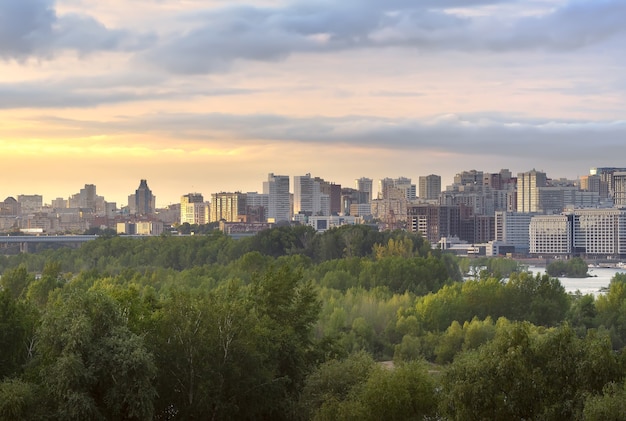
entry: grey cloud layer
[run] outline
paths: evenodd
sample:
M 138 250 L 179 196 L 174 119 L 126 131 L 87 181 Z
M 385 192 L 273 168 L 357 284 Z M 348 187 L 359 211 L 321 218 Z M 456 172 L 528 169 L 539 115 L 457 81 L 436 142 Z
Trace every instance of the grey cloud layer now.
M 611 158 L 626 155 L 626 121 L 607 122 L 557 121 L 530 119 L 507 120 L 495 114 L 490 119 L 484 115 L 463 117 L 456 115 L 443 115 L 428 121 L 413 119 L 394 119 L 364 116 L 292 118 L 279 115 L 238 115 L 212 113 L 208 114 L 155 114 L 112 122 L 97 122 L 50 119 L 46 120 L 62 130 L 71 127 L 72 132 L 83 131 L 88 135 L 115 133 L 150 133 L 171 138 L 174 143 L 176 139 L 208 141 L 215 140 L 236 139 L 238 144 L 260 141 L 272 143 L 293 142 L 305 144 L 340 145 L 363 148 L 383 148 L 417 153 L 435 151 L 472 156 L 510 156 L 562 160 L 599 157 L 602 153 Z
M 78 77 L 60 80 L 42 80 L 19 83 L 0 83 L 0 109 L 39 108 L 63 108 L 94 107 L 99 105 L 142 101 L 187 99 L 194 96 L 223 96 L 251 94 L 258 91 L 253 90 L 211 86 L 206 81 L 201 88 L 194 84 L 167 86 L 167 80 L 161 77 L 139 73 L 121 73 L 104 76 Z
M 405 46 L 428 51 L 451 50 L 514 51 L 522 49 L 568 50 L 581 48 L 624 35 L 626 28 L 621 18 L 626 15 L 626 2 L 619 0 L 569 0 L 564 3 L 555 2 L 553 9 L 546 1 L 520 0 L 516 1 L 494 0 L 298 0 L 279 6 L 255 6 L 253 1 L 211 9 L 184 17 L 192 29 L 182 34 L 167 34 L 167 29 L 150 28 L 161 37 L 140 35 L 133 29 L 109 29 L 87 11 L 82 15 L 58 15 L 54 0 L 2 0 L 0 4 L 0 58 L 21 60 L 31 57 L 51 57 L 59 50 L 71 50 L 83 54 L 101 50 L 141 51 L 141 58 L 175 73 L 204 73 L 225 70 L 237 59 L 265 61 L 279 60 L 296 53 L 307 52 L 331 52 L 357 48 L 376 48 L 392 46 Z M 543 8 L 543 14 L 510 13 L 516 6 L 520 12 L 528 8 Z M 498 7 L 509 7 L 507 13 L 497 12 Z M 486 10 L 483 14 L 466 12 Z
M 374 0 L 312 1 L 308 0 L 292 3 L 283 7 L 232 6 L 205 13 L 193 20 L 197 27 L 189 32 L 172 38 L 154 50 L 147 53 L 146 57 L 154 63 L 176 73 L 203 73 L 224 70 L 233 61 L 238 59 L 271 61 L 281 59 L 295 53 L 337 51 L 355 48 L 374 48 L 394 46 L 404 46 L 430 51 L 449 50 L 516 51 L 526 49 L 568 50 L 586 47 L 625 34 L 626 27 L 621 21 L 626 14 L 626 2 L 615 0 L 581 1 L 573 0 L 537 15 L 472 15 L 450 9 L 461 7 L 467 10 L 489 4 L 509 4 L 517 2 L 479 1 L 414 1 L 402 0 L 384 1 Z M 522 1 L 518 3 L 521 12 L 531 2 Z
M 135 50 L 143 48 L 155 41 L 153 37 L 139 34 L 134 34 L 128 30 L 117 30 L 109 29 L 89 15 L 70 14 L 58 16 L 55 9 L 55 2 L 51 0 L 1 0 L 0 5 L 0 59 L 9 59 L 24 60 L 31 57 L 46 58 L 53 57 L 59 50 L 71 50 L 83 54 L 104 50 Z

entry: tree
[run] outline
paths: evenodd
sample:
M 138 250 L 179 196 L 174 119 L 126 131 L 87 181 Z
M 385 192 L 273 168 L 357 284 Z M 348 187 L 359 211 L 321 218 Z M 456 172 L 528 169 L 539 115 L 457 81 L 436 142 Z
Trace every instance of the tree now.
M 597 297 L 596 301 L 597 317 L 598 326 L 602 326 L 611 332 L 614 347 L 618 349 L 622 347 L 626 344 L 626 274 L 615 274 L 610 283 L 608 292 Z
M 609 383 L 603 390 L 602 395 L 594 395 L 590 396 L 585 400 L 585 404 L 583 412 L 583 419 L 587 421 L 622 421 L 626 412 L 626 389 L 623 383 Z
M 50 261 L 45 264 L 40 278 L 31 281 L 27 289 L 26 296 L 29 301 L 40 308 L 43 308 L 47 303 L 50 292 L 62 287 L 63 283 L 61 276 L 61 266 L 59 262 Z
M 10 377 L 20 373 L 23 366 L 30 357 L 32 333 L 35 322 L 35 315 L 31 310 L 26 303 L 13 299 L 9 290 L 0 290 L 0 380 L 6 377 Z
M 368 353 L 362 351 L 351 354 L 346 358 L 341 360 L 334 359 L 323 363 L 306 378 L 299 403 L 304 419 L 325 419 L 324 414 L 336 414 L 336 407 L 351 399 L 357 389 L 363 387 L 376 363 Z
M 509 307 L 508 312 L 505 316 L 515 320 L 526 320 L 536 325 L 554 326 L 563 320 L 567 312 L 569 305 L 568 295 L 559 280 L 547 274 L 537 273 L 534 277 L 530 272 L 513 273 L 506 285 L 506 301 Z
M 534 327 L 526 322 L 510 323 L 499 319 L 495 339 L 473 351 L 461 353 L 445 371 L 443 378 L 443 398 L 442 411 L 452 420 L 509 419 L 535 419 L 550 420 L 577 419 L 581 417 L 585 397 L 601 391 L 604 385 L 621 377 L 621 371 L 616 356 L 612 351 L 608 337 L 591 334 L 583 339 L 578 338 L 573 329 L 566 325 L 545 330 Z
M 40 391 L 38 391 L 35 385 L 18 379 L 8 379 L 0 383 L 0 419 L 5 420 L 27 420 L 46 419 L 44 412 L 41 406 Z
M 4 290 L 8 291 L 14 299 L 22 298 L 24 296 L 29 285 L 35 278 L 28 271 L 25 265 L 21 264 L 16 268 L 8 270 L 0 277 L 0 287 Z
M 319 315 L 320 305 L 312 283 L 302 283 L 302 274 L 294 271 L 287 266 L 283 266 L 277 269 L 270 269 L 262 276 L 255 279 L 251 285 L 250 296 L 253 303 L 253 310 L 261 325 L 266 331 L 266 339 L 269 346 L 267 363 L 273 372 L 273 386 L 276 400 L 283 399 L 295 402 L 298 392 L 318 357 L 313 340 L 313 327 Z M 286 414 L 286 408 L 272 408 L 268 416 L 283 418 Z
M 359 398 L 366 410 L 365 420 L 395 420 L 399 421 L 410 420 L 422 420 L 435 415 L 437 409 L 438 401 L 436 394 L 436 384 L 423 361 L 413 361 L 402 363 L 390 369 L 379 365 L 371 372 Z
M 41 385 L 50 398 L 52 417 L 71 420 L 90 419 L 123 419 L 134 420 L 151 419 L 153 414 L 153 401 L 156 395 L 152 380 L 156 372 L 152 357 L 147 351 L 142 338 L 132 333 L 125 325 L 115 301 L 101 292 L 71 288 L 58 296 L 44 316 L 39 332 L 40 340 L 38 347 L 39 358 L 37 362 Z
M 549 263 L 546 269 L 547 274 L 554 277 L 559 277 L 563 276 L 581 278 L 589 276 L 588 273 L 588 266 L 582 258 L 578 257 L 575 257 L 567 261 L 557 260 Z

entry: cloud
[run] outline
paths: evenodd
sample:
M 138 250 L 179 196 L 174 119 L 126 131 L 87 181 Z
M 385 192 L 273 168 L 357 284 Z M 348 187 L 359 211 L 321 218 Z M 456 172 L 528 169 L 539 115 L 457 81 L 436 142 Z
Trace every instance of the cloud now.
M 399 151 L 410 153 L 443 153 L 479 157 L 491 156 L 525 158 L 531 161 L 542 159 L 561 161 L 612 157 L 626 153 L 626 121 L 610 121 L 602 122 L 567 120 L 548 120 L 523 118 L 509 119 L 496 113 L 490 117 L 485 113 L 463 116 L 452 114 L 442 115 L 429 119 L 410 119 L 361 116 L 328 117 L 318 116 L 299 118 L 268 114 L 240 115 L 213 113 L 204 114 L 182 113 L 176 114 L 158 113 L 111 121 L 81 121 L 53 118 L 40 120 L 62 130 L 83 131 L 85 136 L 106 133 L 149 134 L 155 138 L 166 139 L 169 144 L 194 142 L 199 145 L 215 143 L 234 142 L 238 145 L 279 144 L 307 144 L 321 147 L 344 145 L 353 148 Z
M 167 100 L 186 99 L 205 96 L 210 97 L 252 94 L 256 90 L 208 86 L 199 87 L 195 84 L 168 86 L 167 81 L 161 77 L 153 75 L 116 73 L 107 75 L 95 75 L 87 77 L 73 77 L 69 79 L 53 80 L 48 79 L 17 83 L 0 83 L 0 109 L 45 108 L 76 108 L 95 107 L 101 105 L 156 100 Z
M 87 54 L 98 51 L 118 50 L 123 51 L 132 51 L 143 48 L 154 42 L 155 38 L 151 35 L 135 34 L 130 31 L 123 30 L 109 29 L 93 17 L 82 14 L 69 14 L 59 16 L 56 11 L 54 0 L 2 0 L 0 4 L 0 59 L 23 61 L 32 57 L 48 59 L 60 51 L 65 50 L 75 51 L 80 54 Z
M 48 49 L 53 31 L 53 27 L 57 19 L 52 0 L 10 0 L 0 2 L 0 58 L 23 58 L 32 54 L 39 54 Z
M 300 0 L 286 5 L 259 7 L 248 5 L 228 6 L 200 13 L 189 22 L 195 26 L 187 32 L 172 36 L 168 41 L 145 54 L 144 59 L 175 73 L 204 73 L 222 71 L 238 60 L 272 61 L 281 60 L 298 53 L 333 52 L 359 48 L 409 47 L 421 51 L 486 51 L 495 52 L 534 49 L 553 51 L 566 51 L 588 47 L 624 35 L 626 26 L 622 25 L 620 17 L 626 15 L 626 3 L 616 0 L 550 2 L 460 1 L 422 1 L 396 0 L 384 2 L 377 0 L 309 1 Z M 529 14 L 521 13 L 531 4 L 536 8 L 535 13 Z

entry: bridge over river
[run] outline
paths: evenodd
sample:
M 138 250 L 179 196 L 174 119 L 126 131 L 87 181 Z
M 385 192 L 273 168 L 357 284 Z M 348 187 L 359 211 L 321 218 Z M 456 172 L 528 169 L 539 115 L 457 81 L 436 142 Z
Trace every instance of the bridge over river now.
M 0 236 L 0 247 L 6 247 L 12 245 L 19 244 L 20 250 L 22 252 L 28 252 L 28 245 L 36 243 L 52 243 L 72 245 L 79 245 L 85 242 L 94 240 L 99 237 L 96 235 L 42 235 L 38 236 L 32 235 L 23 235 L 21 236 Z

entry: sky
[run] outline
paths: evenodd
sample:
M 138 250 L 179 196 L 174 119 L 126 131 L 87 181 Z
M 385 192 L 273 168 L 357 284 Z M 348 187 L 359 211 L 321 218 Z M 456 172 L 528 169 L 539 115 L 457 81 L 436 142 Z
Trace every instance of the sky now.
M 439 174 L 445 187 L 458 172 L 474 169 L 492 173 L 506 167 L 515 174 L 533 169 L 543 170 L 552 178 L 575 178 L 589 173 L 590 167 L 626 166 L 626 24 L 626 2 L 622 0 L 258 0 L 0 0 L 0 198 L 22 194 L 42 194 L 45 202 L 76 193 L 86 184 L 96 184 L 98 194 L 122 207 L 144 178 L 161 206 L 180 201 L 180 196 L 195 191 L 206 196 L 221 191 L 260 191 L 268 173 L 294 176 L 308 173 L 351 188 L 356 178 L 410 177 L 416 184 L 420 175 Z

